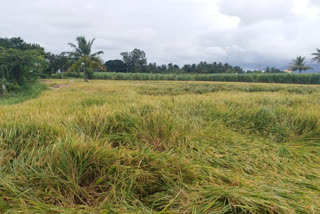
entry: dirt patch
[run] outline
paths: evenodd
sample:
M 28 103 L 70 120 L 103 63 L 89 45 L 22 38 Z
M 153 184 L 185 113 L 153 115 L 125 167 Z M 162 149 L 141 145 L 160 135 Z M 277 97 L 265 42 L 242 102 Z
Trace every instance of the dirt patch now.
M 68 86 L 70 84 L 55 84 L 57 85 L 53 85 L 52 88 L 58 89 L 59 88 L 64 88 Z

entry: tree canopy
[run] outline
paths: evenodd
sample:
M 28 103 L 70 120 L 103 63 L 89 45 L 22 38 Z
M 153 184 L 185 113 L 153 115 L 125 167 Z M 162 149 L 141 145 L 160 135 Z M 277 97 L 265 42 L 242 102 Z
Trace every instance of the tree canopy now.
M 6 49 L 12 48 L 13 49 L 25 50 L 36 49 L 41 49 L 43 52 L 44 50 L 40 45 L 36 44 L 27 43 L 24 41 L 19 37 L 14 37 L 12 38 L 0 38 L 0 47 L 2 47 Z
M 48 52 L 45 57 L 49 65 L 43 72 L 44 73 L 44 77 L 49 77 L 49 76 L 58 72 L 61 73 L 66 72 L 67 70 L 70 66 L 71 62 L 68 57 L 60 54 L 58 55 Z
M 302 71 L 308 70 L 313 68 L 311 67 L 306 65 L 305 58 L 306 57 L 299 56 L 292 60 L 292 62 L 290 64 L 290 68 L 292 71 L 296 71 L 298 70 L 300 74 L 301 72 Z
M 104 63 L 106 64 L 104 64 L 107 69 L 107 71 L 112 72 L 117 72 L 121 73 L 123 72 L 127 72 L 127 65 L 121 60 L 110 60 L 106 62 Z
M 105 68 L 102 64 L 102 62 L 100 58 L 99 59 L 99 55 L 103 54 L 103 51 L 99 51 L 95 53 L 92 53 L 92 46 L 95 40 L 96 39 L 89 40 L 87 41 L 85 37 L 80 36 L 76 38 L 77 44 L 78 45 L 76 45 L 72 43 L 67 43 L 75 50 L 71 52 L 64 52 L 63 54 L 68 56 L 72 61 L 73 63 L 69 69 L 68 68 L 68 72 L 74 71 L 76 72 L 80 72 L 81 68 L 84 72 L 84 81 L 88 83 L 88 77 L 90 72 L 91 72 L 95 69 L 105 70 Z
M 127 66 L 128 72 L 136 73 L 145 71 L 144 69 L 147 64 L 147 60 L 146 55 L 144 51 L 137 49 L 132 50 L 134 51 L 128 52 L 123 52 L 119 54 L 123 57 L 123 61 Z
M 313 53 L 311 54 L 315 57 L 312 58 L 312 62 L 315 62 L 320 63 L 320 49 L 317 48 L 315 53 Z

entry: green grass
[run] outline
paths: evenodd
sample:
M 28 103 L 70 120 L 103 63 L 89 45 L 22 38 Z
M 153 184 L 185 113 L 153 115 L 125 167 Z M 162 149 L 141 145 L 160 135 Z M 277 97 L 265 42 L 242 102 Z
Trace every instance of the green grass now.
M 41 93 L 42 92 L 48 88 L 47 85 L 44 84 L 39 82 L 35 82 L 37 83 L 25 85 L 21 87 L 18 91 L 9 93 L 6 97 L 1 97 L 0 95 L 0 105 L 10 105 L 20 103 L 25 101 L 31 99 L 38 97 Z
M 111 80 L 171 80 L 180 81 L 205 81 L 236 82 L 245 82 L 268 83 L 280 83 L 303 84 L 320 84 L 320 74 L 288 74 L 284 73 L 278 74 L 159 74 L 137 73 L 118 73 L 98 72 L 94 72 L 92 78 L 92 79 Z M 71 74 L 71 76 L 77 76 L 77 74 Z M 81 77 L 83 76 L 81 73 Z
M 80 80 L 50 80 L 49 86 L 57 86 L 51 90 L 44 91 L 39 97 L 17 105 L 2 105 L 0 109 L 0 213 L 320 213 L 320 143 L 320 86 L 276 84 L 189 82 L 159 81 L 92 81 L 85 83 Z

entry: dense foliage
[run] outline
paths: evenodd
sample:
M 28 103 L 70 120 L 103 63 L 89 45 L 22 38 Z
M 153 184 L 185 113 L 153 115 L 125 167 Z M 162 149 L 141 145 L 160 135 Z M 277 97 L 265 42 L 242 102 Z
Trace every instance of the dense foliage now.
M 123 52 L 119 54 L 123 57 L 123 61 L 127 66 L 127 71 L 131 73 L 139 73 L 146 72 L 146 68 L 147 62 L 146 54 L 144 51 L 137 49 L 135 49 L 131 52 Z
M 0 83 L 1 87 L 0 90 L 3 95 L 9 90 L 13 91 L 18 89 L 22 86 L 31 82 L 35 80 L 43 70 L 47 68 L 48 63 L 45 59 L 45 53 L 43 48 L 38 45 L 25 43 L 24 41 L 19 38 L 13 38 L 9 39 L 0 39 Z
M 50 78 L 52 75 L 54 78 L 55 74 L 58 78 L 59 76 L 59 75 L 66 72 L 70 66 L 71 66 L 72 62 L 68 57 L 61 54 L 57 55 L 49 52 L 47 53 L 46 54 L 46 59 L 49 65 L 48 66 L 42 73 L 42 76 L 40 77 L 46 78 Z
M 126 64 L 121 60 L 110 60 L 106 62 L 104 63 L 106 64 L 104 64 L 108 72 L 116 72 L 121 73 L 128 72 L 128 68 Z
M 131 73 L 162 73 L 166 74 L 173 73 L 196 73 L 200 74 L 221 73 L 244 73 L 244 70 L 238 66 L 232 66 L 227 63 L 224 64 L 215 62 L 211 63 L 203 62 L 196 64 L 187 64 L 180 67 L 180 66 L 172 63 L 159 65 L 155 63 L 147 63 L 146 53 L 144 51 L 137 49 L 132 50 L 134 51 L 128 52 L 122 52 L 121 55 L 124 60 L 108 60 L 105 64 L 109 72 L 113 72 L 124 73 L 124 72 Z
M 0 47 L 7 49 L 13 49 L 24 50 L 37 49 L 44 50 L 40 45 L 36 44 L 27 43 L 24 41 L 19 37 L 14 37 L 12 38 L 0 38 Z
M 129 73 L 155 73 L 170 74 L 177 73 L 175 74 L 182 73 L 193 73 L 202 74 L 225 73 L 244 73 L 244 70 L 238 66 L 232 66 L 227 63 L 223 64 L 214 62 L 214 63 L 201 62 L 197 64 L 187 64 L 181 67 L 178 65 L 170 63 L 168 64 L 157 65 L 156 63 L 148 63 L 150 64 L 142 63 L 138 63 L 134 66 L 129 66 L 121 60 L 110 60 L 105 63 L 105 65 L 107 68 L 108 72 Z

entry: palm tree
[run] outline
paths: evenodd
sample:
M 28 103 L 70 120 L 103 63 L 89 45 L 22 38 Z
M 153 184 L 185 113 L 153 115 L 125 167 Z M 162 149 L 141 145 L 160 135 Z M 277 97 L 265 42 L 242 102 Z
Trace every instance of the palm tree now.
M 295 59 L 294 58 L 290 64 L 290 69 L 293 71 L 299 70 L 299 72 L 300 74 L 302 70 L 303 71 L 308 70 L 313 68 L 309 66 L 307 66 L 305 65 L 306 61 L 305 63 L 305 57 L 302 57 L 300 56 Z
M 314 56 L 316 57 L 312 58 L 312 62 L 315 62 L 320 63 L 320 49 L 317 48 L 316 50 L 317 52 L 311 54 Z
M 99 51 L 95 53 L 91 54 L 92 50 L 91 50 L 93 42 L 95 41 L 95 39 L 89 40 L 87 41 L 84 36 L 83 38 L 82 36 L 76 38 L 78 44 L 76 45 L 71 43 L 67 43 L 75 50 L 72 52 L 63 52 L 63 54 L 67 54 L 72 62 L 73 62 L 72 66 L 66 71 L 69 72 L 74 71 L 78 72 L 82 68 L 84 72 L 84 81 L 88 83 L 88 72 L 89 70 L 98 69 L 105 70 L 105 68 L 102 64 L 102 62 L 100 58 L 99 57 L 100 54 L 103 54 L 103 51 Z

